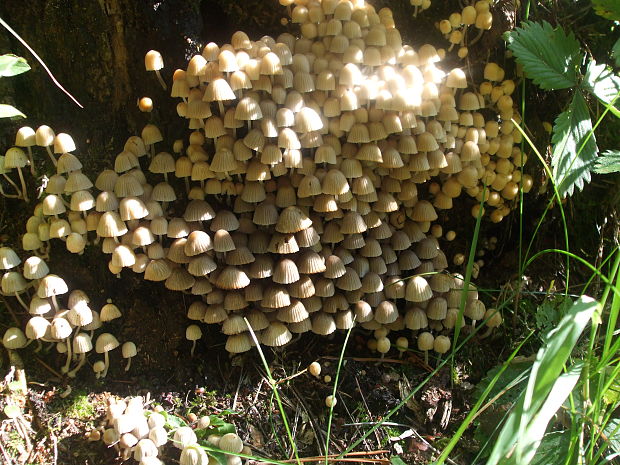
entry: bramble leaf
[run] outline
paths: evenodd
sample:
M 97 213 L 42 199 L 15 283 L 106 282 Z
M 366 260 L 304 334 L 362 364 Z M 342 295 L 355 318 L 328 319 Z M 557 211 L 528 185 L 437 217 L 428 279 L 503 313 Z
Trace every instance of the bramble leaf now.
M 561 27 L 554 28 L 547 22 L 538 23 L 524 22 L 522 27 L 507 33 L 506 38 L 509 47 L 518 63 L 522 65 L 525 73 L 536 84 L 545 90 L 569 88 L 577 85 L 577 71 L 581 58 L 580 45 L 572 32 L 567 35 Z
M 571 196 L 575 186 L 582 190 L 585 183 L 590 182 L 591 178 L 590 171 L 593 169 L 597 154 L 596 140 L 592 132 L 592 124 L 586 102 L 581 92 L 576 91 L 567 110 L 563 112 L 556 118 L 553 130 L 552 141 L 554 145 L 552 153 L 552 169 L 560 197 Z
M 597 157 L 595 166 L 594 171 L 599 174 L 607 174 L 611 173 L 620 172 L 620 151 L 615 151 L 609 150 L 604 152 Z
M 612 55 L 615 61 L 616 66 L 620 67 L 620 37 L 615 43 L 612 48 Z
M 604 64 L 598 65 L 592 59 L 588 64 L 587 70 L 582 85 L 583 88 L 598 98 L 603 104 L 608 105 L 610 110 L 615 116 L 620 118 L 620 77 Z M 613 106 L 609 105 L 614 102 Z
M 21 117 L 25 118 L 27 116 L 14 107 L 10 105 L 6 104 L 0 104 L 0 118 Z
M 0 77 L 8 77 L 17 75 L 25 72 L 31 69 L 29 65 L 25 59 L 21 57 L 11 54 L 0 55 Z

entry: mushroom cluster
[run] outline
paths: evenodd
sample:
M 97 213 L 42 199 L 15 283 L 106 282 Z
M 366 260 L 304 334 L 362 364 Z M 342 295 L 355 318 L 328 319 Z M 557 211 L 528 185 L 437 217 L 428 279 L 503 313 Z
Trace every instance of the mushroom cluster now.
M 182 465 L 205 464 L 210 463 L 209 455 L 199 444 L 196 430 L 200 430 L 201 437 L 205 437 L 208 444 L 229 454 L 226 458 L 229 465 L 241 465 L 242 461 L 238 454 L 243 452 L 247 454 L 251 452 L 243 443 L 240 437 L 234 433 L 218 435 L 215 430 L 209 435 L 211 421 L 209 415 L 199 418 L 190 426 L 179 426 L 168 421 L 169 416 L 158 406 L 151 406 L 141 397 L 134 397 L 121 400 L 109 399 L 102 439 L 107 446 L 115 448 L 123 461 L 132 458 L 141 465 L 163 465 L 162 457 L 177 455 L 176 462 Z M 172 451 L 180 449 L 180 457 Z
M 468 81 L 462 68 L 443 70 L 437 49 L 428 43 L 416 49 L 403 43 L 390 9 L 376 10 L 361 0 L 297 0 L 290 2 L 292 22 L 299 25 L 299 37 L 286 33 L 253 41 L 242 31 L 233 33 L 230 44 L 209 43 L 182 69 L 175 70 L 169 95 L 178 99 L 177 114 L 188 121 L 190 136 L 166 142 L 157 126 L 148 123 L 139 136 L 129 137 L 112 168 L 102 171 L 93 184 L 81 171 L 81 163 L 71 153 L 62 153 L 42 201 L 29 221 L 23 242 L 25 250 L 40 250 L 51 237 L 64 240 L 69 251 L 80 253 L 87 242 L 100 243 L 111 272 L 119 276 L 125 267 L 143 275 L 145 280 L 162 282 L 166 288 L 198 296 L 188 309 L 189 319 L 219 326 L 228 337 L 225 349 L 236 354 L 251 349 L 248 324 L 265 346 L 283 346 L 297 333 L 310 331 L 323 336 L 358 324 L 367 329 L 385 331 L 406 329 L 434 334 L 449 332 L 456 322 L 464 280 L 447 272 L 448 262 L 439 244 L 443 237 L 438 212 L 450 210 L 463 191 L 478 201 L 471 211 L 475 217 L 483 204 L 491 221 L 501 221 L 510 211 L 521 189 L 527 193 L 532 179 L 520 171 L 526 157 L 519 148 L 520 134 L 510 119 L 517 119 L 508 82 L 484 69 L 487 82 L 502 82 L 487 94 Z M 465 315 L 475 324 L 485 313 L 474 286 L 468 293 Z M 162 56 L 153 51 L 147 54 L 146 67 L 159 73 L 164 64 Z M 187 338 L 195 343 L 203 335 L 198 324 L 188 327 Z
M 70 292 L 66 282 L 59 276 L 51 274 L 47 263 L 38 256 L 31 256 L 22 263 L 18 255 L 9 247 L 0 247 L 0 270 L 4 271 L 1 282 L 2 295 L 14 297 L 30 315 L 24 332 L 18 327 L 8 328 L 3 338 L 3 345 L 8 349 L 20 349 L 36 340 L 39 351 L 43 342 L 55 344 L 57 352 L 66 355 L 66 361 L 60 371 L 73 378 L 86 362 L 86 355 L 94 349 L 98 353 L 104 355 L 104 361 L 95 362 L 93 367 L 98 378 L 106 376 L 109 365 L 108 353 L 120 345 L 116 337 L 109 333 L 101 333 L 93 340 L 95 330 L 99 329 L 106 323 L 122 316 L 117 306 L 109 302 L 98 311 L 90 309 L 90 299 L 84 291 L 76 289 Z M 136 345 L 132 342 L 126 342 L 122 347 L 123 357 L 128 359 L 127 368 L 129 368 L 132 357 L 136 355 Z M 62 296 L 68 294 L 67 301 L 63 301 Z M 33 296 L 28 292 L 33 288 Z
M 493 24 L 493 16 L 490 10 L 491 6 L 492 0 L 479 0 L 472 4 L 464 6 L 461 11 L 454 12 L 446 19 L 442 19 L 437 23 L 437 27 L 450 44 L 448 51 L 450 51 L 456 46 L 458 46 L 457 53 L 458 57 L 462 59 L 468 55 L 469 51 L 468 47 L 478 42 L 484 32 L 491 29 Z M 471 34 L 474 31 L 478 31 L 472 39 Z

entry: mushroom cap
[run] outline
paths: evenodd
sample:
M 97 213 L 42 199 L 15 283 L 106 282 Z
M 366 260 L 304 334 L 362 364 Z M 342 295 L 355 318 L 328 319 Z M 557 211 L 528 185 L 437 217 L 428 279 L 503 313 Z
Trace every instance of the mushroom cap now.
M 14 271 L 10 271 L 3 274 L 1 281 L 1 286 L 2 292 L 6 295 L 18 294 L 24 291 L 28 286 L 28 284 L 24 278 L 20 273 Z
M 227 433 L 220 438 L 218 445 L 219 448 L 227 452 L 235 454 L 241 453 L 243 449 L 243 443 L 241 439 L 237 434 L 233 433 Z
M 86 333 L 82 332 L 77 334 L 73 341 L 73 349 L 74 353 L 78 354 L 82 354 L 91 351 L 93 347 L 92 342 L 90 336 Z
M 0 269 L 4 270 L 8 270 L 13 268 L 17 266 L 21 263 L 21 260 L 17 254 L 11 248 L 7 247 L 0 247 Z
M 102 333 L 97 337 L 95 348 L 97 353 L 102 353 L 111 351 L 119 346 L 119 342 L 113 334 L 107 333 Z
M 149 50 L 145 56 L 145 67 L 147 71 L 154 71 L 162 69 L 164 66 L 163 58 L 160 52 L 153 50 Z
M 123 344 L 121 348 L 122 350 L 122 354 L 123 358 L 128 358 L 133 357 L 137 355 L 137 349 L 135 343 L 131 342 L 132 341 L 128 341 L 124 343 Z
M 5 332 L 2 340 L 4 347 L 10 350 L 24 348 L 28 342 L 26 337 L 20 328 L 12 327 Z
M 64 294 L 68 292 L 68 288 L 66 283 L 63 279 L 56 275 L 52 274 L 47 274 L 40 282 L 37 291 L 37 296 L 40 298 L 45 298 L 53 296 L 58 295 Z

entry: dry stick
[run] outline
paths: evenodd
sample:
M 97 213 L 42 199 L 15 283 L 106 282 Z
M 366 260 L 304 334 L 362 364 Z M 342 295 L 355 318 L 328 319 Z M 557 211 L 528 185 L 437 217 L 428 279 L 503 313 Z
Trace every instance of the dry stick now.
M 34 359 L 51 373 L 55 376 L 59 378 L 63 378 L 63 376 L 40 359 L 38 357 Z
M 11 459 L 8 455 L 3 446 L 3 441 L 0 441 L 0 451 L 1 451 L 4 458 L 6 464 L 8 465 L 12 465 L 13 463 Z
M 3 294 L 0 294 L 1 297 L 4 304 L 6 308 L 9 312 L 16 326 L 20 327 L 21 325 L 20 321 L 19 320 L 16 316 L 11 306 Z
M 75 104 L 81 108 L 85 108 L 77 101 L 77 99 L 70 94 L 58 81 L 44 62 L 38 55 L 19 34 L 15 31 L 0 17 L 0 24 L 20 42 L 23 44 L 26 49 L 30 52 L 46 71 L 56 86 L 64 92 Z
M 374 463 L 379 463 L 390 464 L 389 459 L 376 459 L 365 457 L 371 455 L 388 454 L 389 450 L 377 450 L 375 451 L 362 451 L 346 453 L 342 458 L 338 459 L 339 454 L 331 454 L 327 455 L 327 459 L 337 459 L 332 462 L 351 462 Z M 325 456 L 319 457 L 308 457 L 298 459 L 302 462 L 308 462 L 324 460 Z M 292 463 L 295 461 L 291 459 L 292 460 L 282 460 L 283 463 Z

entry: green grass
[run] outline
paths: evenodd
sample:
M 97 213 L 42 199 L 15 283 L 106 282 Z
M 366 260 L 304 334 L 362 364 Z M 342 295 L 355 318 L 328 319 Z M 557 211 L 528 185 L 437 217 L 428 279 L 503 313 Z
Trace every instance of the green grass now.
M 85 421 L 92 420 L 96 413 L 94 405 L 90 399 L 87 392 L 83 390 L 77 390 L 67 401 L 66 406 L 64 409 L 64 415 L 70 418 Z

